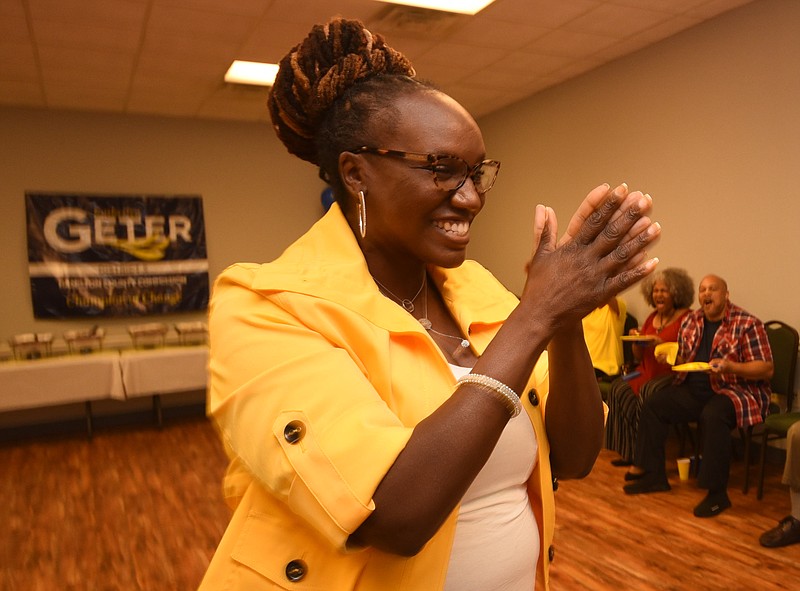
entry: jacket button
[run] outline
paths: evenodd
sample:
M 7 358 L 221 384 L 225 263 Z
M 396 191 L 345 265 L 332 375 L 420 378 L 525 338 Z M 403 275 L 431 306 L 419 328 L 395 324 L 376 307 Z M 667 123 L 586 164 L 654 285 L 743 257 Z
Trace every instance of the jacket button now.
M 528 392 L 528 396 L 530 403 L 534 406 L 538 406 L 539 402 L 538 391 L 534 388 L 533 388 Z
M 550 562 L 553 562 L 555 553 L 555 550 L 553 545 L 551 545 L 548 550 L 548 558 Z
M 292 560 L 286 565 L 285 572 L 287 579 L 292 582 L 297 582 L 304 578 L 307 573 L 307 566 L 302 560 Z
M 559 486 L 558 478 L 557 477 L 553 477 L 552 480 L 552 484 L 554 492 L 555 491 L 557 491 Z
M 303 423 L 299 421 L 292 421 L 285 426 L 284 433 L 284 437 L 287 442 L 291 444 L 297 444 L 303 437 L 305 432 L 305 428 Z

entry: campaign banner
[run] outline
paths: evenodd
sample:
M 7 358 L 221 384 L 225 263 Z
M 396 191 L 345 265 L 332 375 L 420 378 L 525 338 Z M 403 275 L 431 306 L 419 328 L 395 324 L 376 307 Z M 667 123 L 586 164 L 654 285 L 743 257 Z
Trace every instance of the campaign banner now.
M 201 196 L 89 194 L 25 192 L 29 269 L 34 317 L 46 318 L 140 316 L 202 310 L 207 308 L 209 296 L 208 262 L 202 200 Z

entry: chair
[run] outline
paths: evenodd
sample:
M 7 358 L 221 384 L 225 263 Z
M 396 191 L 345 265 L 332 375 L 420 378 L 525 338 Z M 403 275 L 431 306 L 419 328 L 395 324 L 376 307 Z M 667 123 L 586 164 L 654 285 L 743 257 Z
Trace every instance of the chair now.
M 786 438 L 789 427 L 794 423 L 800 420 L 800 412 L 792 412 L 794 401 L 794 388 L 800 338 L 797 330 L 781 321 L 773 320 L 765 324 L 773 356 L 774 372 L 771 381 L 773 395 L 786 396 L 785 412 L 773 401 L 770 405 L 770 413 L 763 424 L 761 436 L 762 437 L 760 454 L 757 498 L 762 499 L 766 456 L 768 442 Z
M 174 324 L 175 331 L 178 334 L 179 344 L 188 346 L 195 345 L 202 345 L 207 343 L 208 328 L 206 323 L 199 321 L 194 322 L 179 322 Z
M 52 345 L 53 337 L 52 333 L 27 333 L 15 335 L 8 340 L 15 360 L 28 360 L 49 357 L 52 353 Z
M 150 349 L 162 347 L 166 345 L 166 335 L 169 329 L 168 324 L 155 322 L 153 323 L 148 323 L 128 326 L 128 332 L 131 337 L 134 349 Z
M 86 330 L 71 330 L 63 333 L 63 338 L 67 345 L 69 354 L 87 354 L 103 350 L 103 341 L 105 334 L 105 330 L 96 325 L 91 328 Z

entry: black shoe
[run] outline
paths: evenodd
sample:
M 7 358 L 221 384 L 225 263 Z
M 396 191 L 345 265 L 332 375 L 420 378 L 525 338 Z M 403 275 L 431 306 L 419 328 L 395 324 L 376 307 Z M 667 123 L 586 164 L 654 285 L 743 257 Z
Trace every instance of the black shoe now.
M 642 479 L 645 475 L 646 474 L 645 472 L 637 473 L 628 471 L 624 476 L 624 480 L 627 481 L 634 481 Z
M 623 489 L 625 493 L 630 495 L 643 494 L 658 492 L 665 492 L 671 490 L 671 488 L 665 477 L 658 477 L 645 473 L 643 477 L 629 484 L 624 485 Z
M 623 458 L 619 458 L 611 461 L 611 465 L 618 467 L 627 467 L 632 465 L 634 463 L 631 461 L 627 460 Z
M 703 518 L 717 516 L 732 505 L 725 491 L 720 492 L 709 492 L 705 498 L 694 509 L 694 516 Z
M 770 548 L 774 548 L 781 547 L 800 542 L 800 521 L 792 516 L 788 516 L 779 522 L 778 526 L 765 532 L 760 536 L 759 541 L 762 546 Z

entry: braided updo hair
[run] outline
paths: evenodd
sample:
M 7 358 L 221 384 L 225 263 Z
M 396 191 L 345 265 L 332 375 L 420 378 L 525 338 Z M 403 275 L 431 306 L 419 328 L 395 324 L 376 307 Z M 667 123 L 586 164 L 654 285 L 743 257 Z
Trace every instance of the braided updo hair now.
M 320 178 L 331 185 L 337 200 L 342 200 L 344 190 L 338 171 L 338 157 L 341 152 L 369 143 L 370 125 L 375 115 L 380 115 L 382 123 L 390 124 L 393 101 L 400 95 L 433 87 L 416 81 L 414 67 L 402 54 L 385 44 L 382 37 L 367 30 L 361 22 L 336 17 L 324 25 L 315 25 L 305 40 L 296 46 L 281 60 L 278 74 L 269 96 L 268 106 L 275 131 L 290 153 L 320 167 Z

